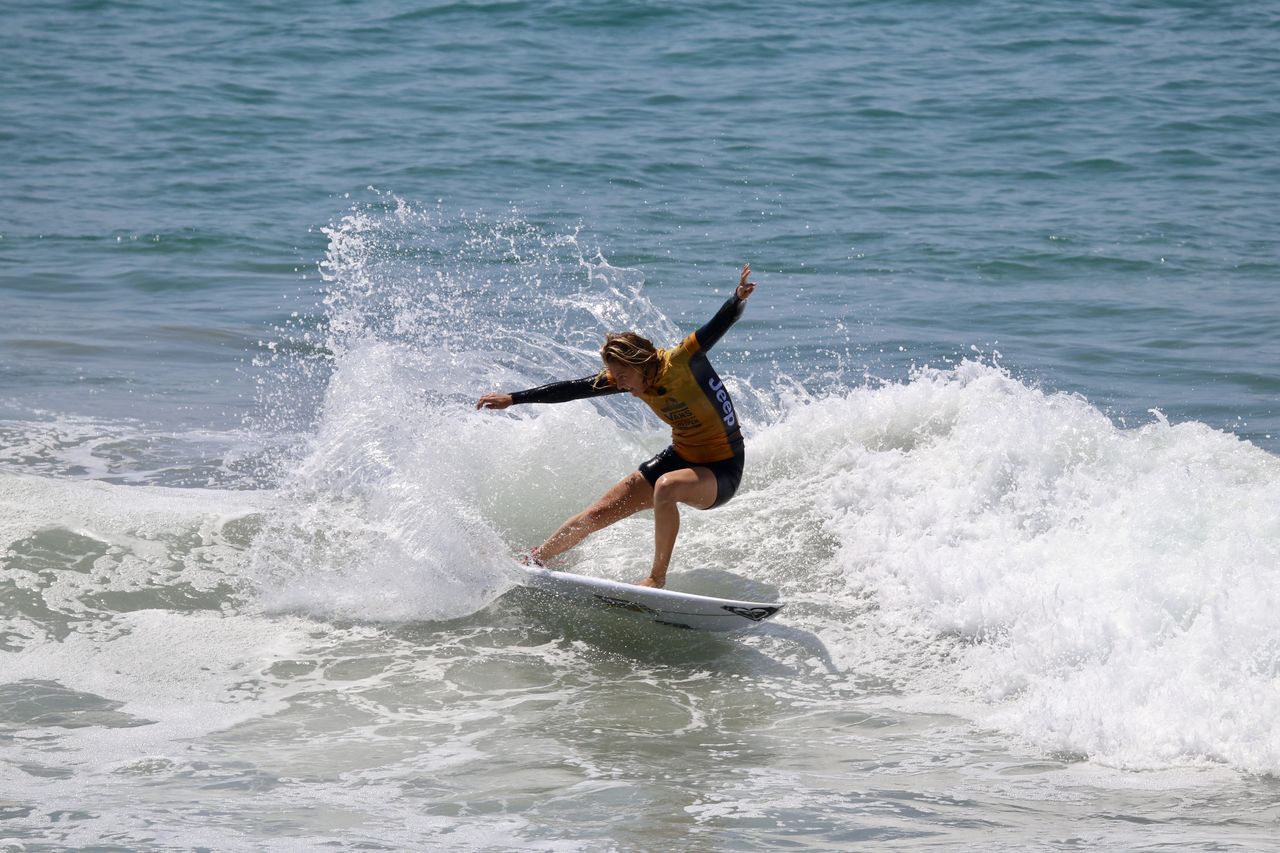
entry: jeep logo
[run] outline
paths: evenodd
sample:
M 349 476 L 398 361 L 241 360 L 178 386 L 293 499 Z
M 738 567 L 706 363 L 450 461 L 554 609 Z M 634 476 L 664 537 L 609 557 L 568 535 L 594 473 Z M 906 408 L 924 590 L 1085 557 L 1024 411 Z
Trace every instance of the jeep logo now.
M 721 405 L 722 419 L 728 428 L 736 427 L 736 418 L 731 400 L 721 381 L 715 377 L 708 379 L 708 386 L 714 393 L 714 399 Z

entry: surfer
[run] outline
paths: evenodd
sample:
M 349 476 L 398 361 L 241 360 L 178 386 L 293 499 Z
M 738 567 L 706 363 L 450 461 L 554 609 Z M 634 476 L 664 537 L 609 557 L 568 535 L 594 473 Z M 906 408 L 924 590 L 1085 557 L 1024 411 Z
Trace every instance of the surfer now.
M 527 557 L 539 566 L 563 553 L 593 533 L 647 508 L 654 510 L 655 548 L 650 575 L 640 582 L 642 586 L 663 587 L 680 525 L 679 503 L 705 510 L 721 506 L 734 496 L 743 473 L 744 445 L 738 416 L 726 388 L 705 355 L 740 316 L 756 284 L 749 280 L 750 265 L 744 265 L 737 288 L 712 319 L 672 349 L 661 349 L 634 332 L 608 334 L 601 349 L 603 369 L 593 376 L 553 383 L 511 394 L 491 393 L 481 396 L 476 409 L 504 409 L 514 404 L 561 402 L 628 392 L 644 401 L 672 430 L 672 444 L 643 464 L 582 512 L 566 520 L 542 545 L 532 550 Z

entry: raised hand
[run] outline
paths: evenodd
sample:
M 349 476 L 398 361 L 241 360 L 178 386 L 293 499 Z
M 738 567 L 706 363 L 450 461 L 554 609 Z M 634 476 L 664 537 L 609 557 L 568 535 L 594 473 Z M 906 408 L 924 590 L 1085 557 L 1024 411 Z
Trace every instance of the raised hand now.
M 735 293 L 738 299 L 745 300 L 753 293 L 756 287 L 756 283 L 748 280 L 750 273 L 750 269 L 749 264 L 744 264 L 739 282 L 736 288 Z

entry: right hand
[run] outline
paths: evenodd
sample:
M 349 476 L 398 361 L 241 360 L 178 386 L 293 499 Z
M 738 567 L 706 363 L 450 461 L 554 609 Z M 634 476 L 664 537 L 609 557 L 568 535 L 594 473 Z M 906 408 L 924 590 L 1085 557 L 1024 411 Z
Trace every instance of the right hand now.
M 507 408 L 513 404 L 513 399 L 510 394 L 494 393 L 489 393 L 482 396 L 476 404 L 476 409 L 492 409 L 499 410 Z

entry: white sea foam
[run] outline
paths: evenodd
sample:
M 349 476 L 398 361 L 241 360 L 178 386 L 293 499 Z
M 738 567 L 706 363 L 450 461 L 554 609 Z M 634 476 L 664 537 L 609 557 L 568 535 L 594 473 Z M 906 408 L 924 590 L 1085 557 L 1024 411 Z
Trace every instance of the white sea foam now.
M 8 543 L 46 528 L 83 529 L 92 537 L 110 543 L 123 536 L 133 545 L 152 535 L 178 535 L 193 524 L 207 538 L 216 527 L 258 511 L 272 500 L 270 492 L 229 491 L 209 489 L 184 489 L 155 486 L 118 486 L 94 480 L 81 481 L 0 473 L 0 499 L 6 511 L 0 515 L 0 539 Z
M 497 533 L 479 515 L 475 493 L 481 484 L 470 461 L 483 458 L 484 431 L 468 430 L 466 421 L 451 425 L 420 398 L 412 354 L 394 345 L 372 344 L 348 353 L 329 383 L 322 419 L 304 458 L 289 478 L 280 510 L 269 518 L 253 549 L 253 569 L 269 606 L 360 619 L 444 619 L 467 615 L 488 604 L 512 584 L 514 565 Z
M 817 500 L 825 531 L 839 544 L 830 568 L 844 581 L 851 604 L 864 597 L 873 604 L 875 648 L 909 670 L 887 674 L 943 701 L 975 702 L 980 716 L 1041 746 L 1127 767 L 1160 767 L 1206 759 L 1261 773 L 1280 769 L 1280 643 L 1280 471 L 1280 460 L 1244 442 L 1194 423 L 1173 426 L 1160 417 L 1141 429 L 1119 429 L 1081 397 L 1040 392 L 993 366 L 969 363 L 952 370 L 922 370 L 909 383 L 857 390 L 816 402 L 766 428 L 757 447 L 769 448 L 769 466 L 805 447 L 807 462 L 791 461 L 793 482 L 820 481 Z M 868 641 L 837 634 L 836 645 Z
M 263 450 L 257 437 L 249 431 L 186 430 L 157 432 L 153 427 L 135 420 L 108 420 L 34 410 L 23 420 L 0 420 L 0 469 L 17 473 L 138 485 L 198 486 L 213 489 L 256 486 L 253 469 Z
M 99 482 L 0 474 L 0 537 L 8 581 L 40 602 L 35 610 L 18 609 L 6 620 L 15 637 L 38 638 L 52 629 L 38 614 L 57 614 L 60 620 L 99 611 L 101 596 L 129 598 L 131 606 L 160 606 L 163 600 L 155 594 L 173 584 L 199 594 L 241 587 L 244 534 L 239 528 L 253 525 L 253 517 L 271 502 L 271 493 L 115 485 Z
M 180 614 L 162 610 L 144 610 L 119 615 L 95 627 L 80 630 L 61 640 L 46 640 L 4 657 L 5 675 L 10 682 L 56 680 L 62 687 L 119 703 L 119 712 L 137 718 L 134 725 L 104 729 L 70 729 L 58 736 L 56 753 L 74 750 L 76 763 L 90 762 L 107 771 L 117 764 L 172 749 L 176 742 L 224 729 L 242 721 L 280 711 L 284 706 L 265 673 L 272 663 L 289 656 L 306 641 L 305 624 L 247 616 L 230 616 L 209 612 Z M 43 730 L 33 742 L 29 757 L 48 761 L 48 732 Z

